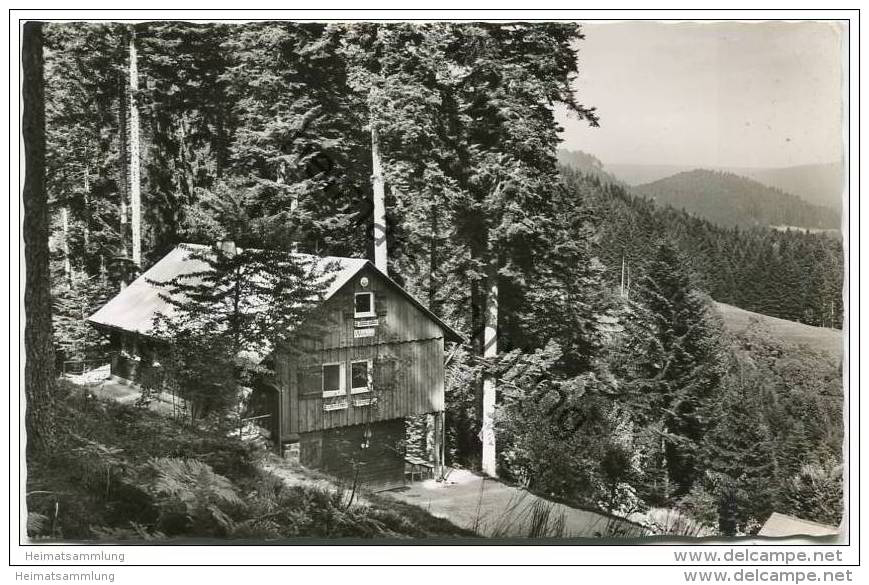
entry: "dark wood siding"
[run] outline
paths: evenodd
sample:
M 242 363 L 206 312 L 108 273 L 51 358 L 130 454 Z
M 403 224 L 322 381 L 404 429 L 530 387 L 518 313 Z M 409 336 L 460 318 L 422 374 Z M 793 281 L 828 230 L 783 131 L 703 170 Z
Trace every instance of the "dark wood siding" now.
M 296 340 L 293 349 L 280 352 L 277 367 L 277 376 L 284 399 L 282 409 L 282 434 L 291 440 L 296 434 L 387 420 L 444 410 L 444 339 L 441 327 L 410 302 L 390 283 L 369 267 L 357 275 L 324 304 L 323 312 L 310 330 L 318 333 Z M 354 296 L 355 292 L 374 292 L 377 324 L 365 329 L 374 329 L 372 337 L 354 337 L 359 324 L 354 317 Z M 373 360 L 373 392 L 362 394 L 350 394 L 350 362 L 356 360 Z M 326 363 L 340 363 L 345 371 L 345 394 L 340 397 L 323 398 L 322 393 L 322 365 Z M 361 287 L 362 276 L 368 278 L 368 286 Z M 376 398 L 372 403 L 363 403 L 367 398 Z
M 302 434 L 300 438 L 300 462 L 308 467 L 321 469 L 349 483 L 356 481 L 359 487 L 374 490 L 390 489 L 404 485 L 404 458 L 403 445 L 405 428 L 403 419 L 376 422 L 370 425 L 356 425 Z M 370 429 L 371 435 L 367 448 L 362 448 L 366 426 Z
M 113 351 L 110 369 L 111 374 L 149 388 L 161 388 L 165 382 L 166 376 L 165 370 L 161 367 L 154 365 L 153 361 L 162 348 L 146 341 L 138 339 L 136 335 L 116 333 L 113 337 Z
M 284 434 L 300 433 L 440 411 L 444 409 L 443 338 L 384 345 L 324 349 L 307 359 L 291 360 L 286 369 L 297 373 L 287 378 L 285 393 L 291 400 L 286 400 Z M 345 371 L 345 393 L 338 397 L 324 398 L 322 394 L 322 364 L 338 362 Z M 370 360 L 373 368 L 373 387 L 371 392 L 350 394 L 350 363 L 355 360 Z

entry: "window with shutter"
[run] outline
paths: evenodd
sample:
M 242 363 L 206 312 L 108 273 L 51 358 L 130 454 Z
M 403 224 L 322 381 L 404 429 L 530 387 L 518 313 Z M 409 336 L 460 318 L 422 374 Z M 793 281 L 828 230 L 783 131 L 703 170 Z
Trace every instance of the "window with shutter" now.
M 376 308 L 374 312 L 375 316 L 380 317 L 386 316 L 387 312 L 387 303 L 386 294 L 382 291 L 376 291 L 373 293 L 374 299 L 374 304 Z
M 387 391 L 392 390 L 396 383 L 397 359 L 391 356 L 378 358 L 374 363 L 374 373 L 376 377 L 374 379 L 374 386 L 379 391 Z
M 297 374 L 297 378 L 299 386 L 299 392 L 301 397 L 321 397 L 323 384 L 322 379 L 322 366 L 318 365 L 312 366 L 304 366 L 299 368 Z

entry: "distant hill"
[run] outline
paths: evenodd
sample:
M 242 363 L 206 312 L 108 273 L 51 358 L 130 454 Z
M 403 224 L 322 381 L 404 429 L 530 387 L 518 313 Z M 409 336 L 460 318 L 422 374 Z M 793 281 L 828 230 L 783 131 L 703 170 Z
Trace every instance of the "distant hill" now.
M 840 225 L 839 214 L 832 209 L 810 204 L 796 196 L 747 178 L 732 173 L 700 169 L 695 169 L 634 187 L 634 192 L 652 199 L 659 204 L 672 206 L 721 225 L 730 227 L 789 226 L 809 228 L 836 229 Z
M 843 170 L 840 164 L 823 164 L 807 165 L 779 168 L 733 168 L 723 169 L 739 175 L 747 177 L 764 184 L 795 195 L 812 204 L 825 206 L 841 213 L 843 205 L 842 197 L 843 177 Z
M 842 165 L 831 163 L 793 166 L 789 167 L 711 167 L 715 170 L 724 171 L 752 179 L 769 187 L 776 188 L 799 197 L 809 203 L 830 208 L 841 214 L 843 205 L 842 198 L 843 170 Z M 628 185 L 633 186 L 654 182 L 667 177 L 692 170 L 696 166 L 678 165 L 615 164 L 603 164 L 600 171 Z M 559 159 L 564 164 L 572 164 L 568 161 Z
M 603 163 L 593 155 L 580 151 L 572 151 L 563 149 L 559 149 L 557 153 L 558 162 L 565 166 L 570 167 L 587 175 L 596 177 L 605 183 L 617 184 L 627 188 L 629 185 L 604 169 Z
M 841 327 L 843 313 L 842 294 L 844 271 L 843 243 L 840 235 L 806 230 L 777 230 L 766 226 L 734 230 L 673 207 L 658 204 L 654 201 L 618 184 L 605 183 L 578 170 L 563 166 L 561 170 L 564 187 L 575 193 L 597 226 L 593 245 L 595 254 L 607 269 L 606 274 L 612 287 L 621 287 L 624 274 L 628 289 L 642 277 L 657 245 L 663 238 L 675 243 L 683 252 L 700 288 L 718 301 L 756 312 L 810 325 Z
M 607 164 L 605 167 L 606 172 L 610 173 L 628 185 L 634 186 L 652 182 L 680 173 L 691 170 L 697 167 L 693 166 L 669 165 L 652 165 L 630 164 Z

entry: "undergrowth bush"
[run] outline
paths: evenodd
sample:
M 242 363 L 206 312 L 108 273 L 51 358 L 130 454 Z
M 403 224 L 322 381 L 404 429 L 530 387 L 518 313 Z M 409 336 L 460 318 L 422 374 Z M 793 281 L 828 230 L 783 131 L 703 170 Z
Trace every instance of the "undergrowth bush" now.
M 192 426 L 135 406 L 95 399 L 83 388 L 61 381 L 56 410 L 58 441 L 56 449 L 28 459 L 27 501 L 29 537 L 74 540 L 158 540 L 172 538 L 276 539 L 291 538 L 470 536 L 466 532 L 415 507 L 369 495 L 362 501 L 349 489 L 288 484 L 258 464 L 264 452 L 211 428 Z

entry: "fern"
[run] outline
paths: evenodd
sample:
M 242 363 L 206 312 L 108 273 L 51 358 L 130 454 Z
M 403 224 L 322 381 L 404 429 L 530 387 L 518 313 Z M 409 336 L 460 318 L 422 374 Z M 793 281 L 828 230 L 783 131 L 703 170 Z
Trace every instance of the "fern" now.
M 82 479 L 86 485 L 98 489 L 106 500 L 110 497 L 113 484 L 123 476 L 124 468 L 123 449 L 113 447 L 70 433 L 74 439 L 83 442 L 82 446 L 72 449 L 72 453 L 76 455 L 83 475 Z
M 166 535 L 161 532 L 151 530 L 144 526 L 134 522 L 130 522 L 128 527 L 118 527 L 92 526 L 91 531 L 95 537 L 101 540 L 137 540 L 152 541 L 165 539 Z
M 49 536 L 50 528 L 50 521 L 48 517 L 42 514 L 32 512 L 28 512 L 27 519 L 27 532 L 28 536 L 33 538 L 38 537 L 44 537 Z
M 209 465 L 194 459 L 168 458 L 154 458 L 149 461 L 149 467 L 156 474 L 150 489 L 157 499 L 160 510 L 160 525 L 165 527 L 168 531 L 178 533 L 184 532 L 200 536 L 213 536 L 224 535 L 232 530 L 233 524 L 232 513 L 244 508 L 244 503 L 232 482 L 225 477 L 215 473 Z

